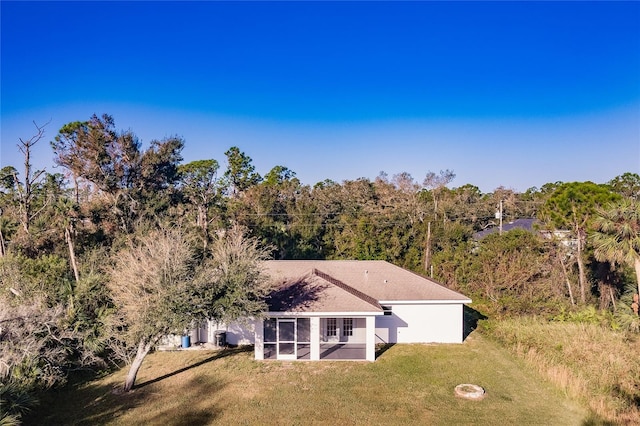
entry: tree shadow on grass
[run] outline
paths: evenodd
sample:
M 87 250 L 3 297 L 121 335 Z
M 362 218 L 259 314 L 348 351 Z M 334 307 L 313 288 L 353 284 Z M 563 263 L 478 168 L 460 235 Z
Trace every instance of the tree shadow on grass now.
M 250 351 L 252 347 L 236 347 L 222 350 L 209 357 L 172 372 L 136 385 L 132 391 L 127 393 L 116 392 L 122 387 L 122 380 L 99 380 L 91 381 L 91 377 L 86 377 L 82 380 L 74 380 L 66 386 L 49 390 L 38 394 L 39 404 L 34 410 L 23 417 L 23 424 L 28 425 L 102 425 L 116 422 L 121 416 L 133 417 L 132 422 L 142 424 L 201 425 L 209 424 L 221 415 L 222 409 L 212 402 L 199 407 L 183 401 L 201 401 L 203 395 L 215 395 L 228 384 L 218 378 L 207 375 L 187 377 L 187 383 L 179 383 L 169 392 L 175 392 L 174 396 L 165 400 L 176 403 L 170 404 L 157 403 L 167 396 L 167 386 L 173 386 L 172 382 L 157 388 L 152 385 L 213 361 L 237 354 Z M 127 415 L 133 409 L 134 416 Z
M 141 414 L 131 423 L 161 425 L 192 426 L 209 425 L 222 415 L 223 409 L 211 397 L 221 392 L 227 383 L 219 380 L 204 380 L 198 377 L 194 377 L 178 391 L 181 394 L 169 399 L 166 395 L 160 397 L 160 402 L 170 402 L 158 405 L 154 403 L 152 412 L 148 413 L 146 409 L 140 407 Z
M 246 352 L 249 352 L 253 350 L 253 347 L 249 346 L 241 346 L 233 348 L 228 348 L 221 350 L 214 355 L 198 362 L 175 371 L 145 382 L 143 382 L 134 386 L 134 389 L 138 389 L 152 384 L 176 375 L 189 370 L 200 366 L 210 362 L 230 356 Z
M 58 389 L 52 389 L 40 396 L 40 404 L 23 418 L 23 425 L 44 426 L 75 425 L 98 426 L 117 423 L 142 424 L 208 425 L 221 415 L 222 409 L 212 404 L 205 409 L 196 409 L 190 404 L 168 404 L 163 406 L 154 401 L 160 398 L 166 398 L 166 392 L 159 393 L 141 389 L 117 395 L 113 382 L 106 384 L 90 384 L 79 386 L 68 386 Z M 182 399 L 195 398 L 199 395 L 215 394 L 225 387 L 225 383 L 200 383 L 192 378 L 177 391 L 182 393 Z M 122 385 L 119 381 L 117 387 Z
M 384 344 L 380 344 L 376 345 L 375 358 L 377 359 L 381 356 L 388 350 L 396 344 L 394 343 L 386 343 Z
M 488 319 L 488 317 L 476 310 L 465 305 L 463 307 L 463 340 L 465 340 L 477 327 L 479 321 L 482 320 Z

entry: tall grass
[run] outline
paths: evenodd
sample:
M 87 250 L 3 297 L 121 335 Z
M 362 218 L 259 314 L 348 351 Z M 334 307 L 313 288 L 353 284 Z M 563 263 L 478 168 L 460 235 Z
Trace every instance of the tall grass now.
M 513 352 L 524 359 L 541 373 L 563 389 L 571 397 L 580 400 L 589 406 L 591 410 L 603 419 L 617 424 L 640 425 L 640 336 L 614 331 L 593 323 L 558 323 L 529 317 L 484 323 L 484 333 L 492 336 Z

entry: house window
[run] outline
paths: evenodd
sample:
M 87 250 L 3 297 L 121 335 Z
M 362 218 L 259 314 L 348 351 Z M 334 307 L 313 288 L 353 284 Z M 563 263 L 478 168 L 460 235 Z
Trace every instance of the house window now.
M 327 336 L 337 336 L 337 319 L 335 318 L 328 318 L 327 321 Z
M 344 318 L 343 321 L 343 330 L 342 332 L 343 336 L 353 336 L 353 318 Z
M 385 316 L 389 316 L 392 315 L 392 307 L 390 306 L 384 306 L 383 304 L 382 308 Z

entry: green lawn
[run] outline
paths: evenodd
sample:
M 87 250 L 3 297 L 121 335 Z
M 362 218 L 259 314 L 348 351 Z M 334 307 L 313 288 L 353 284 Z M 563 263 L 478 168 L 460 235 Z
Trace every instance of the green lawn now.
M 119 395 L 113 392 L 123 381 L 126 369 L 96 381 L 51 392 L 42 396 L 40 406 L 26 424 L 85 424 L 89 425 L 112 424 L 200 425 L 221 423 L 234 424 L 363 424 L 418 424 L 441 425 L 463 424 L 486 425 L 571 425 L 592 424 L 587 410 L 572 401 L 507 352 L 475 332 L 463 345 L 395 345 L 382 354 L 375 363 L 359 362 L 257 362 L 252 359 L 253 353 L 243 350 L 220 352 L 195 351 L 156 353 L 146 358 L 138 377 L 138 387 L 129 394 Z M 474 383 L 486 388 L 487 396 L 480 402 L 454 397 L 454 387 L 462 383 Z

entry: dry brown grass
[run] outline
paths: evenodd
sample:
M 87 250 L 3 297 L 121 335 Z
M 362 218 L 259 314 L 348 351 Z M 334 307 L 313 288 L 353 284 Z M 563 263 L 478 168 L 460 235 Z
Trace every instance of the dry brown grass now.
M 604 419 L 619 424 L 640 425 L 640 351 L 640 339 L 636 336 L 615 332 L 594 324 L 550 323 L 532 318 L 499 321 L 487 328 L 498 340 L 563 389 L 571 396 L 588 404 L 591 410 Z

